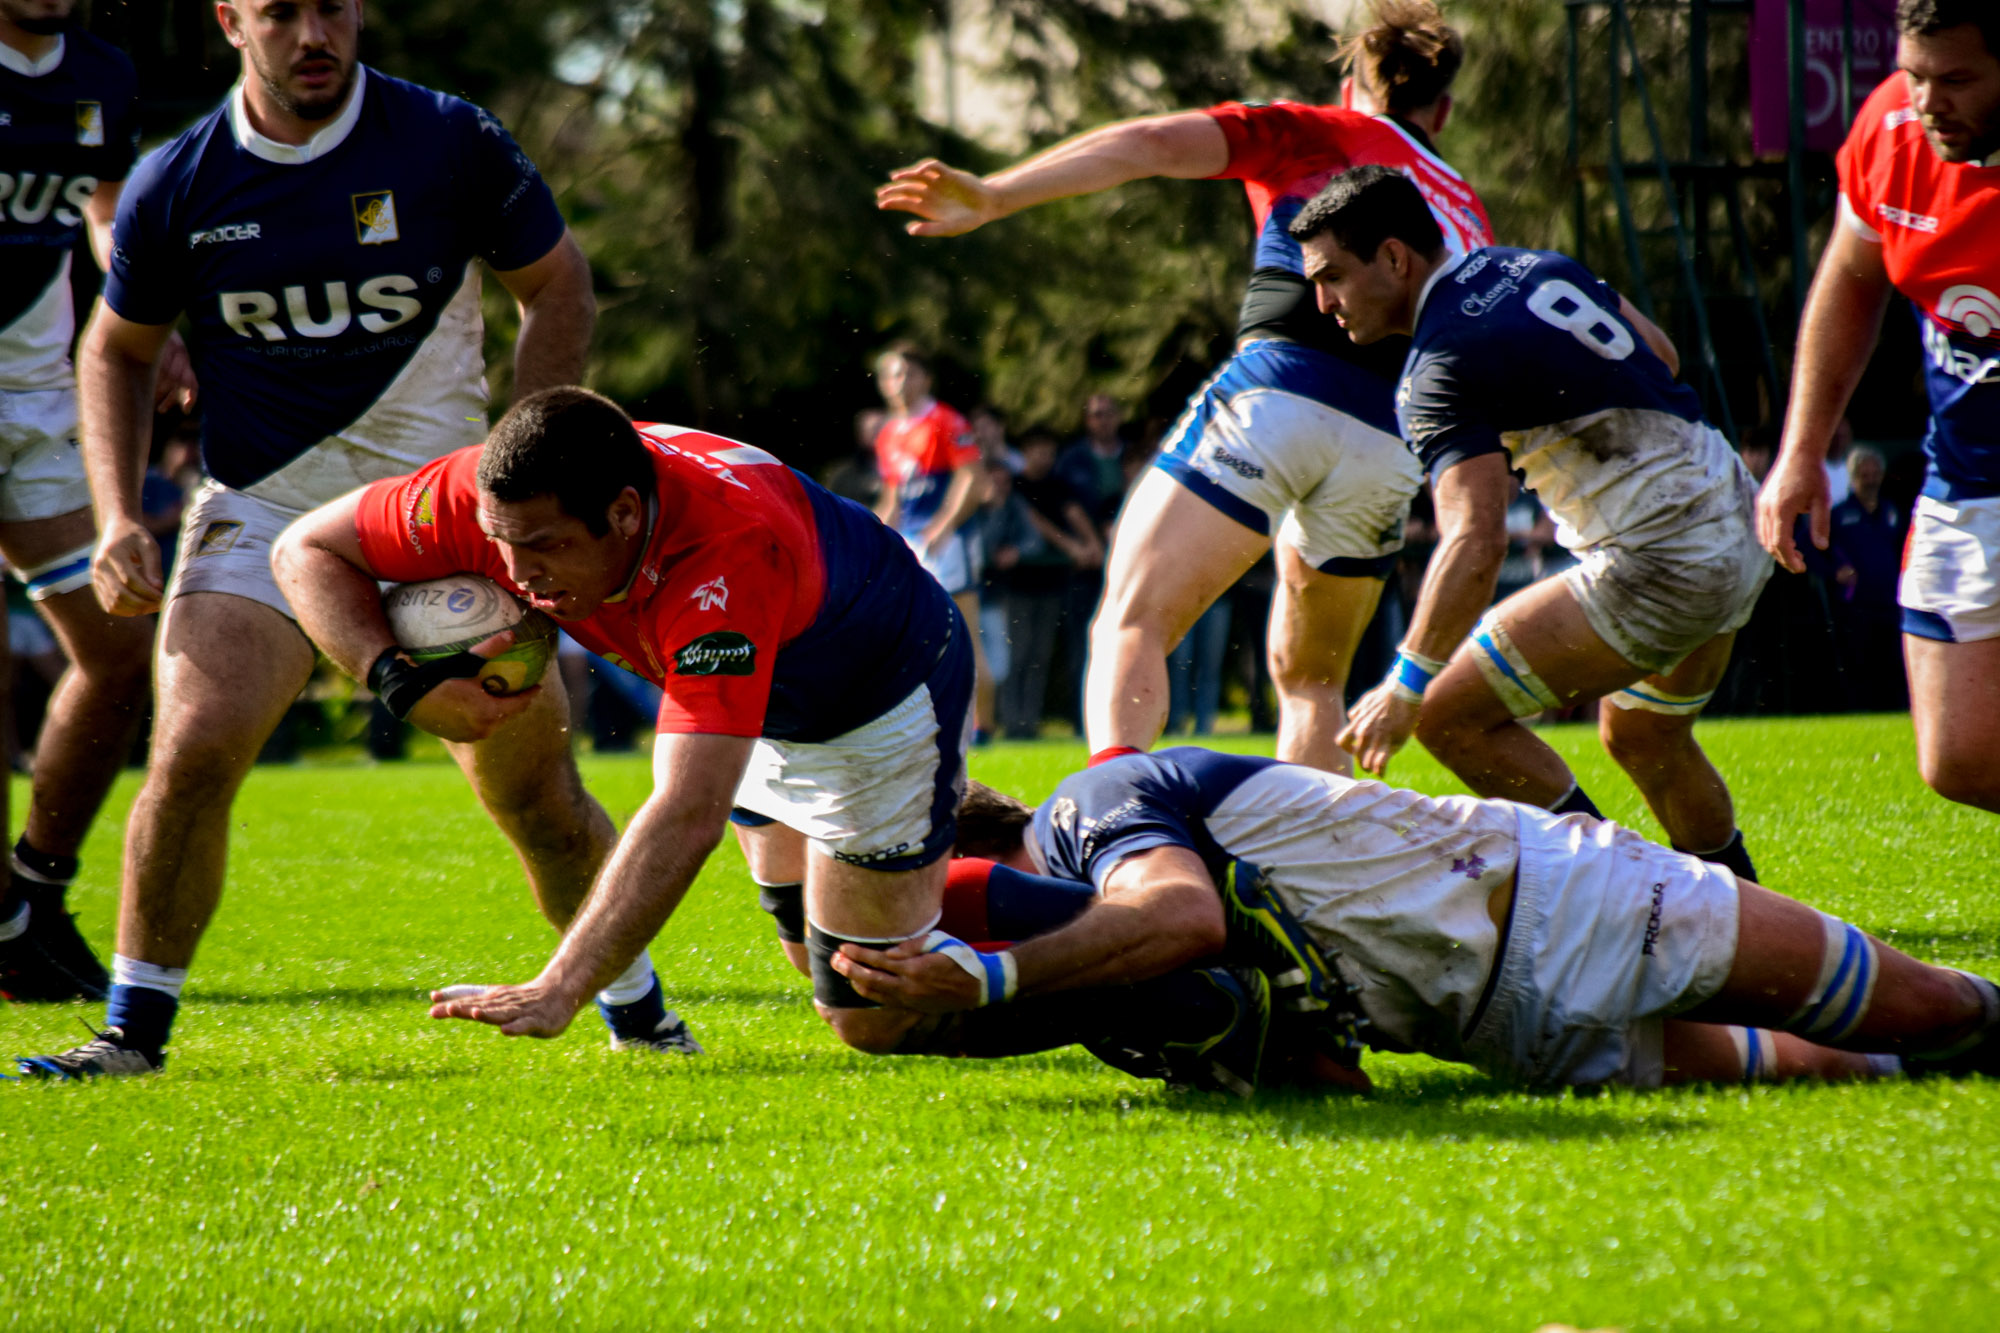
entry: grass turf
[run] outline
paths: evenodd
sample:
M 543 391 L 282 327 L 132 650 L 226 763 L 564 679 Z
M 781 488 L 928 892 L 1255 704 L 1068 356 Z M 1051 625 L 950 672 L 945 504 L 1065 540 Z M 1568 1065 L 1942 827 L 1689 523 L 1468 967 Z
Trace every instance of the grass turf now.
M 1531 1330 L 1546 1321 L 1652 1330 L 1992 1327 L 2000 1230 L 2000 1083 L 1698 1090 L 1582 1099 L 1503 1092 L 1475 1074 L 1413 1057 L 1371 1062 L 1383 1091 L 1365 1102 L 1171 1096 L 1067 1053 L 993 1064 L 851 1056 L 831 1042 L 778 953 L 732 845 L 720 851 L 655 951 L 674 1004 L 710 1049 L 704 1058 L 611 1053 L 592 1013 L 550 1044 L 425 1019 L 420 993 L 433 983 L 526 978 L 551 947 L 510 856 L 448 764 L 258 769 L 238 803 L 228 894 L 193 976 L 167 1075 L 153 1080 L 0 1088 L 0 1327 L 353 1327 L 1121 1327 Z M 1917 782 L 1906 719 L 1706 723 L 1703 736 L 1734 788 L 1765 880 L 1940 962 L 2000 970 L 1992 817 L 1946 805 Z M 73 901 L 93 942 L 108 947 L 125 782 L 94 837 Z M 978 753 L 975 775 L 1039 798 L 1082 756 L 1078 746 L 1036 742 Z M 1549 731 L 1607 813 L 1657 834 L 1586 730 Z M 58 1050 L 81 1038 L 82 1005 L 0 1010 L 0 1052 Z M 642 760 L 586 761 L 589 784 L 622 823 L 646 793 Z M 1405 755 L 1392 776 L 1426 791 L 1456 789 L 1425 756 Z

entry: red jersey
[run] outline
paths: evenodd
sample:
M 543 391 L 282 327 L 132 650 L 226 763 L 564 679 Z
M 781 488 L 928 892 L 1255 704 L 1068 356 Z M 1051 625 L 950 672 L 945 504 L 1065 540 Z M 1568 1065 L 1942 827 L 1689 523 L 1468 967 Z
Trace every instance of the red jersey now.
M 1926 449 L 1932 464 L 1926 491 L 1943 500 L 2000 494 L 2000 241 L 2000 154 L 1984 163 L 1944 163 L 1931 148 L 1911 101 L 1906 76 L 1899 71 L 1883 82 L 1865 102 L 1837 158 L 1844 225 L 1880 247 L 1890 280 L 1917 308 L 1927 356 L 1927 381 L 1933 413 Z
M 981 453 L 965 419 L 950 406 L 934 400 L 923 412 L 909 417 L 891 417 L 882 424 L 874 440 L 878 466 L 884 481 L 897 488 L 898 528 L 908 534 L 917 534 L 934 518 L 948 491 L 950 478 L 957 468 L 979 459 Z
M 935 587 L 903 543 L 859 506 L 830 495 L 762 449 L 679 427 L 638 423 L 655 469 L 643 550 L 626 589 L 584 620 L 562 625 L 579 643 L 663 688 L 659 731 L 821 741 L 875 718 L 906 696 L 937 658 L 950 626 L 949 604 L 939 589 L 929 605 L 923 589 Z M 446 455 L 407 476 L 376 482 L 364 491 L 355 521 L 362 554 L 377 577 L 403 583 L 474 571 L 514 590 L 499 552 L 477 523 L 479 446 Z

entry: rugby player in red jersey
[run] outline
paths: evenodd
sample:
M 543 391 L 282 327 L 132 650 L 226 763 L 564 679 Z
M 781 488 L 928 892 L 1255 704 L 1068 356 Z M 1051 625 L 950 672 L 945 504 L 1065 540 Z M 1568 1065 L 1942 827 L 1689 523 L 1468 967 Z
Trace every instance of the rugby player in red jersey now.
M 409 663 L 396 652 L 381 606 L 377 580 L 415 581 L 467 570 L 495 579 L 554 617 L 584 646 L 662 687 L 652 793 L 608 855 L 548 966 L 527 984 L 434 995 L 433 1016 L 481 1020 L 511 1035 L 556 1036 L 589 998 L 633 965 L 684 895 L 735 810 L 752 871 L 768 890 L 803 888 L 804 944 L 821 1012 L 844 1042 L 869 1052 L 922 1051 L 935 1022 L 863 1001 L 827 963 L 843 941 L 921 938 L 937 923 L 963 770 L 972 684 L 971 647 L 959 612 L 903 542 L 863 508 L 826 492 L 759 448 L 674 426 L 634 425 L 616 405 L 582 388 L 559 388 L 517 403 L 484 443 L 352 493 L 301 518 L 280 541 L 272 563 L 307 632 L 344 670 L 370 681 L 392 710 L 448 741 L 485 741 L 487 763 L 506 766 L 508 727 L 534 693 L 490 698 L 464 673 Z M 508 811 L 492 809 L 497 824 L 520 841 Z
M 1161 734 L 1168 712 L 1167 654 L 1205 610 L 1275 544 L 1280 582 L 1272 613 L 1269 659 L 1281 706 L 1279 757 L 1346 772 L 1351 760 L 1334 740 L 1345 722 L 1344 692 L 1351 661 L 1402 544 L 1402 525 L 1423 473 L 1396 433 L 1391 387 L 1405 344 L 1358 350 L 1332 319 L 1320 315 L 1288 225 L 1306 201 L 1342 169 L 1369 163 L 1401 168 L 1422 188 L 1455 253 L 1491 243 L 1490 228 L 1477 194 L 1435 153 L 1431 142 L 1451 113 L 1449 86 L 1462 58 L 1462 43 L 1430 0 L 1376 0 L 1377 23 L 1343 50 L 1355 66 L 1343 107 L 1234 103 L 1101 126 L 984 179 L 930 160 L 896 172 L 878 192 L 878 207 L 917 214 L 911 234 L 952 237 L 1052 199 L 1100 191 L 1150 176 L 1241 180 L 1257 226 L 1254 265 L 1243 299 L 1235 354 L 1196 395 L 1126 504 L 1110 551 L 1104 596 L 1092 628 L 1085 706 L 1085 733 L 1094 752 L 1147 747 Z
M 2000 812 L 2000 571 L 2000 226 L 2000 9 L 1988 0 L 1902 0 L 1897 9 L 1899 69 L 1865 102 L 1839 155 L 1840 215 L 1820 264 L 1804 315 L 1782 452 L 1758 502 L 1760 539 L 1792 571 L 1805 568 L 1792 536 L 1796 517 L 1808 514 L 1811 540 L 1823 550 L 1829 541 L 1829 504 L 1823 464 L 1831 438 L 1868 360 L 1892 289 L 1915 304 L 1923 339 L 1932 416 L 1925 444 L 1929 472 L 1910 524 L 1899 596 L 1920 770 L 1927 784 L 1950 800 Z

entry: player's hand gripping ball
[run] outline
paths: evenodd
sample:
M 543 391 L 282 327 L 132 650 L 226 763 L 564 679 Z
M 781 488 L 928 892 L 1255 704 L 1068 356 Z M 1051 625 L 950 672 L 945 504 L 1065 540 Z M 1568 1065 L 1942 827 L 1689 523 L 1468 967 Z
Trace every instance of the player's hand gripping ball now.
M 557 632 L 553 619 L 527 606 L 506 589 L 481 575 L 466 573 L 424 582 L 396 585 L 383 592 L 384 609 L 397 644 L 414 663 L 422 664 L 465 651 L 508 628 L 516 631 L 514 644 L 489 659 L 477 678 L 486 693 L 498 696 L 516 693 L 538 683 L 552 658 Z

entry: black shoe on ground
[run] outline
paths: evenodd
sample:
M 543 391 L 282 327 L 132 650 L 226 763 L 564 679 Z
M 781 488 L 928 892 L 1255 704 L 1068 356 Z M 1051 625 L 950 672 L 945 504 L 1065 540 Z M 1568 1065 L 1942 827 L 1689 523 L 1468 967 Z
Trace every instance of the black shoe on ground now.
M 11 940 L 0 941 L 0 993 L 17 1002 L 51 1002 L 78 999 L 100 1002 L 108 997 L 110 980 L 107 972 L 75 926 L 74 915 L 66 910 L 61 892 L 29 890 L 25 895 L 30 914 L 27 931 Z

